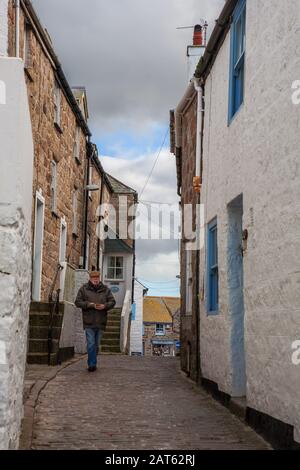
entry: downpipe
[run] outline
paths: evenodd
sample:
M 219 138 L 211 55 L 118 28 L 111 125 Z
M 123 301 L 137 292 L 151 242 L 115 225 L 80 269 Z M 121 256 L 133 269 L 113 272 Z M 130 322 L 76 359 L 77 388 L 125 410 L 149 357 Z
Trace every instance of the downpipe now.
M 15 54 L 16 58 L 20 58 L 20 0 L 15 0 Z

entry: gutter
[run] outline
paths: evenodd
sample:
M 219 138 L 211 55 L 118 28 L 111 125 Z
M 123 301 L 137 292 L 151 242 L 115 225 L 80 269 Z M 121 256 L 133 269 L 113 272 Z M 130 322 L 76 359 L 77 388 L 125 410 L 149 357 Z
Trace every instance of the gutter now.
M 231 25 L 231 16 L 237 4 L 238 0 L 227 0 L 221 13 L 217 20 L 204 54 L 200 60 L 196 69 L 195 76 L 197 78 L 201 78 L 206 79 L 209 73 L 221 46 Z

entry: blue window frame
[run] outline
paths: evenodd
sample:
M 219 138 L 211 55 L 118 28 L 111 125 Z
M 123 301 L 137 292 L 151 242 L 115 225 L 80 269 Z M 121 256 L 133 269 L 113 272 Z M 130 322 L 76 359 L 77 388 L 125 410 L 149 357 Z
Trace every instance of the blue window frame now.
M 217 219 L 214 219 L 208 226 L 207 256 L 207 271 L 208 277 L 207 282 L 208 286 L 207 291 L 207 306 L 208 314 L 212 315 L 218 313 L 219 305 L 219 287 L 218 258 L 218 240 Z
M 245 55 L 246 33 L 246 0 L 239 0 L 233 14 L 233 17 L 231 29 L 231 50 L 230 57 L 229 102 L 229 124 L 239 109 L 244 100 L 244 81 Z

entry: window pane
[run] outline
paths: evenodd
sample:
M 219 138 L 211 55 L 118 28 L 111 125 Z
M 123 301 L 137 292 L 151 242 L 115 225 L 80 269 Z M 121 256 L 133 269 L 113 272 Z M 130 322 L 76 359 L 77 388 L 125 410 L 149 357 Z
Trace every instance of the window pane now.
M 114 268 L 108 268 L 108 277 L 109 279 L 113 279 L 115 278 L 114 273 L 115 275 L 114 270 Z
M 121 268 L 123 267 L 123 257 L 116 257 L 116 267 Z
M 116 279 L 123 279 L 123 269 L 121 268 L 117 268 L 115 269 L 116 273 Z
M 111 267 L 115 267 L 115 257 L 109 257 L 108 260 L 108 266 Z

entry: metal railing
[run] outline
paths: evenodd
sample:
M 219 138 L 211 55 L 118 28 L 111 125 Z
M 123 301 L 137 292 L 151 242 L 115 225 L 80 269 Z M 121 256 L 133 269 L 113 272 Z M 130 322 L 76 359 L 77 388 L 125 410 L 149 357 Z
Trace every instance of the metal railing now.
M 131 311 L 131 294 L 130 290 L 127 290 L 126 293 L 122 309 L 121 317 L 120 340 L 120 350 L 122 353 L 126 353 L 128 349 L 129 343 L 129 330 Z

